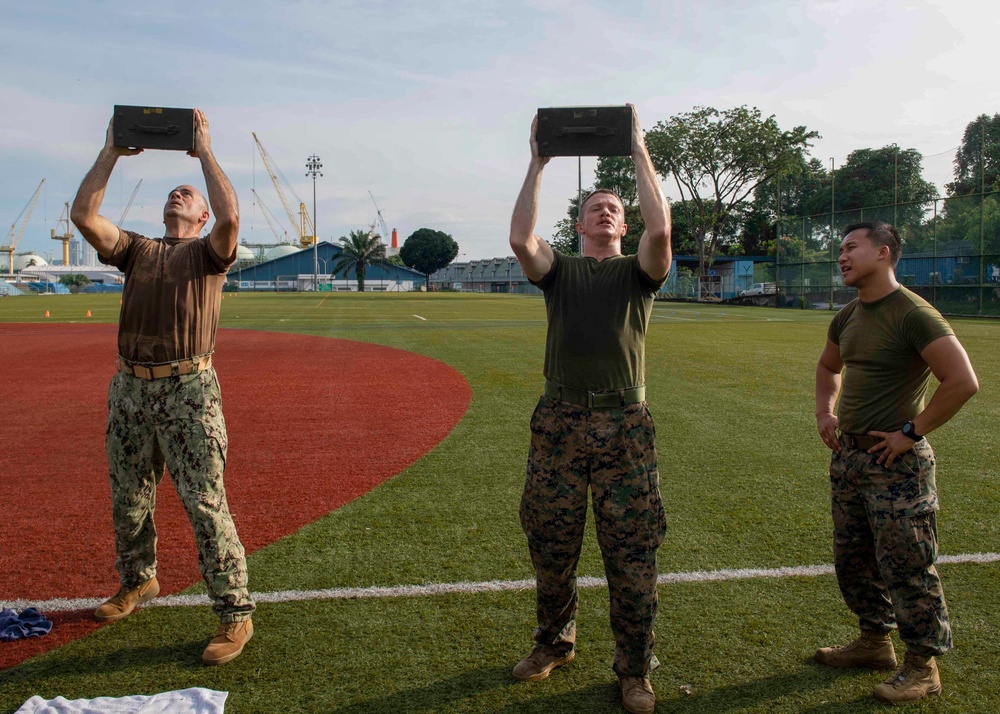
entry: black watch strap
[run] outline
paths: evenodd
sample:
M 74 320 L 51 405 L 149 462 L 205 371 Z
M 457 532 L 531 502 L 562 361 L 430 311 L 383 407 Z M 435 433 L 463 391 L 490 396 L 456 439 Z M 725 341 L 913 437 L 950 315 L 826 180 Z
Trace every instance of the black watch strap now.
M 911 439 L 916 442 L 924 438 L 923 435 L 917 434 L 913 421 L 906 421 L 902 427 L 901 430 L 904 436 Z

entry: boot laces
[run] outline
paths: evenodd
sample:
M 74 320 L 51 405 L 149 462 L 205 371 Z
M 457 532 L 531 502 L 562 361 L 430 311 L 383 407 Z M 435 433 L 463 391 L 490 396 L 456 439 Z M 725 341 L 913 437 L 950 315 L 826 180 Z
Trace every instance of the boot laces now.
M 913 680 L 922 668 L 918 665 L 909 661 L 905 661 L 903 665 L 893 678 L 893 683 L 902 685 Z

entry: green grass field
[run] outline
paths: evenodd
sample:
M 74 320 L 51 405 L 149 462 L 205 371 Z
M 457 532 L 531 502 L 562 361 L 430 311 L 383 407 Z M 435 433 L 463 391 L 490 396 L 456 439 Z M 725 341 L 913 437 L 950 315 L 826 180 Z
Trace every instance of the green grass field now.
M 27 698 L 118 696 L 200 686 L 230 691 L 227 712 L 620 712 L 605 588 L 581 591 L 577 660 L 540 683 L 514 683 L 509 669 L 531 649 L 534 591 L 264 604 L 256 612 L 257 634 L 240 659 L 219 669 L 202 668 L 199 655 L 215 624 L 208 608 L 148 608 L 122 622 L 0 674 L 0 712 L 14 711 Z M 456 429 L 426 457 L 374 491 L 249 558 L 253 591 L 526 579 L 533 576 L 517 515 L 527 449 L 529 416 L 541 390 L 545 327 L 543 302 L 535 296 L 413 294 L 244 294 L 224 302 L 221 327 L 304 333 L 390 345 L 439 359 L 463 373 L 473 390 L 472 403 Z M 815 434 L 812 381 L 830 313 L 665 303 L 655 305 L 647 342 L 647 395 L 656 423 L 669 535 L 660 553 L 660 572 L 830 564 L 831 536 L 826 468 L 828 452 Z M 815 648 L 853 638 L 854 626 L 832 576 L 677 584 L 661 587 L 656 649 L 663 666 L 652 675 L 662 712 L 863 712 L 883 709 L 869 694 L 882 675 L 851 671 L 834 673 L 810 662 Z M 1000 551 L 1000 499 L 996 498 L 1000 322 L 952 320 L 981 380 L 981 391 L 955 419 L 930 437 L 938 456 L 942 554 Z M 941 565 L 957 646 L 940 664 L 945 694 L 909 708 L 919 712 L 1000 712 L 1000 640 L 996 628 L 1000 564 Z M 61 321 L 116 321 L 118 295 L 0 298 L 0 321 Z M 591 525 L 580 566 L 580 575 L 600 576 L 604 573 Z

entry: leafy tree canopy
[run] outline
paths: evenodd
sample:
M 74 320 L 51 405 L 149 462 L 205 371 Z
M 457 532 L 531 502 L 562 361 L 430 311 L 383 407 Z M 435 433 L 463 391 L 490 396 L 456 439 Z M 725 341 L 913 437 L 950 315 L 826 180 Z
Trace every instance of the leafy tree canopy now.
M 450 264 L 458 254 L 459 246 L 450 234 L 427 228 L 420 228 L 414 232 L 404 241 L 399 254 L 406 266 L 428 275 Z
M 960 196 L 979 192 L 985 183 L 985 191 L 1000 190 L 1000 112 L 991 117 L 984 113 L 967 125 L 961 143 L 954 160 L 954 181 L 946 185 L 948 196 Z
M 742 106 L 722 111 L 709 107 L 697 107 L 692 111 L 659 122 L 646 135 L 646 142 L 655 168 L 662 177 L 673 177 L 683 201 L 691 201 L 690 229 L 698 250 L 700 271 L 705 274 L 719 247 L 732 233 L 732 216 L 743 203 L 749 200 L 758 186 L 785 171 L 790 171 L 802 164 L 805 151 L 819 134 L 800 125 L 790 130 L 782 130 L 773 116 L 764 118 L 759 109 Z

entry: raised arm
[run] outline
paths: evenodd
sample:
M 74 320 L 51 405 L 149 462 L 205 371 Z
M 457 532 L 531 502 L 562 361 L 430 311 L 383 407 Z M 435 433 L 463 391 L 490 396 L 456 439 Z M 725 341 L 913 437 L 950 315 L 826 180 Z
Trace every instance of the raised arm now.
M 672 259 L 671 240 L 671 220 L 669 204 L 664 196 L 646 147 L 644 137 L 637 115 L 633 107 L 632 143 L 633 147 L 632 156 L 636 171 L 638 195 L 640 210 L 646 228 L 640 239 L 638 250 L 640 267 L 651 279 L 660 280 L 666 277 L 670 269 Z
M 841 451 L 841 446 L 837 433 L 839 421 L 834 413 L 834 409 L 842 384 L 842 372 L 844 365 L 837 345 L 828 339 L 819 360 L 816 371 L 815 400 L 817 427 L 820 437 L 827 446 L 835 451 Z
M 71 208 L 71 219 L 84 237 L 97 251 L 103 257 L 109 257 L 117 244 L 119 233 L 117 226 L 98 213 L 105 193 L 108 181 L 119 157 L 135 155 L 143 150 L 114 147 L 113 118 L 108 126 L 105 145 L 102 149 L 94 165 L 87 174 L 80 186 Z
M 538 120 L 536 115 L 532 122 L 530 139 L 531 159 L 525 180 L 516 202 L 511 221 L 510 245 L 526 276 L 533 281 L 538 281 L 551 271 L 554 260 L 554 254 L 547 242 L 534 233 L 538 210 L 538 201 L 542 172 L 551 157 L 539 157 L 536 134 Z
M 207 119 L 201 109 L 195 109 L 195 149 L 187 153 L 200 160 L 206 184 L 211 212 L 215 217 L 215 223 L 209 237 L 212 247 L 216 254 L 222 258 L 229 258 L 236 251 L 239 222 L 238 200 L 235 191 L 216 160 L 211 149 L 211 141 Z

